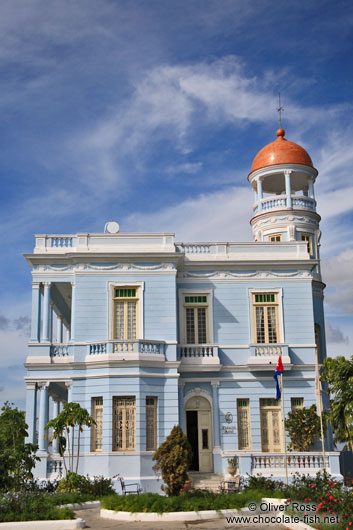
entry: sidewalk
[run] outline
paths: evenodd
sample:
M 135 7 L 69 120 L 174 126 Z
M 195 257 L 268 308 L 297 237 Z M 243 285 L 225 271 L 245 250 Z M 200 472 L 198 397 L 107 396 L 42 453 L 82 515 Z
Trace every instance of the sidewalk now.
M 95 530 L 115 529 L 118 530 L 190 530 L 231 530 L 235 529 L 250 530 L 285 530 L 287 526 L 279 525 L 245 525 L 228 524 L 226 520 L 206 521 L 195 521 L 188 523 L 146 523 L 138 523 L 136 522 L 130 523 L 100 518 L 98 509 L 93 509 L 89 510 L 81 510 L 76 512 L 76 515 L 86 521 L 86 527 Z

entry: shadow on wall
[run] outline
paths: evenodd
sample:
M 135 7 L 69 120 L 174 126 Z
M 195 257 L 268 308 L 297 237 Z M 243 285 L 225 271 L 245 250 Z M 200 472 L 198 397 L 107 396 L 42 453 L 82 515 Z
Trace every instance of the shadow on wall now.
M 341 473 L 345 479 L 349 478 L 353 478 L 353 453 L 350 451 L 342 451 L 340 455 L 340 469 Z

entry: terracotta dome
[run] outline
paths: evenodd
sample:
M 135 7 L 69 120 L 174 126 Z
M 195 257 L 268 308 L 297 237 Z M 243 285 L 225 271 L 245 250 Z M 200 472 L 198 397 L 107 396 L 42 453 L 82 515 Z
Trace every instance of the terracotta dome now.
M 261 168 L 273 165 L 282 164 L 300 164 L 313 167 L 312 161 L 308 153 L 299 145 L 287 140 L 284 138 L 285 132 L 283 129 L 277 129 L 277 139 L 261 149 L 255 157 L 252 165 L 251 172 L 252 172 Z

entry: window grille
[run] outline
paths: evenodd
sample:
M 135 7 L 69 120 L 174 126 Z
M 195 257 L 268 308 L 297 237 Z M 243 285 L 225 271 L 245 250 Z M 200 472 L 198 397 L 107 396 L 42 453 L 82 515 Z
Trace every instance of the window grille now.
M 291 398 L 291 410 L 293 411 L 304 408 L 304 398 L 300 397 L 301 398 Z
M 103 397 L 93 397 L 92 400 L 92 416 L 97 424 L 93 425 L 92 436 L 92 451 L 102 451 L 103 422 Z
M 250 449 L 250 418 L 249 403 L 249 399 L 238 399 L 237 402 L 238 431 L 238 444 L 239 450 Z
M 118 451 L 128 451 L 135 450 L 135 426 L 136 404 L 135 397 L 129 396 L 123 397 L 113 397 L 113 450 Z
M 194 295 L 185 296 L 185 319 L 186 341 L 187 344 L 206 344 L 208 341 L 208 312 L 207 295 L 198 296 Z
M 125 287 L 115 289 L 115 297 L 114 302 L 115 306 L 114 319 L 114 338 L 118 340 L 133 340 L 137 338 L 137 306 L 138 304 L 137 289 Z
M 157 397 L 146 397 L 146 451 L 156 450 L 157 446 Z
M 256 343 L 278 343 L 278 310 L 277 295 L 274 293 L 258 293 L 253 295 L 253 301 L 255 316 L 255 339 Z

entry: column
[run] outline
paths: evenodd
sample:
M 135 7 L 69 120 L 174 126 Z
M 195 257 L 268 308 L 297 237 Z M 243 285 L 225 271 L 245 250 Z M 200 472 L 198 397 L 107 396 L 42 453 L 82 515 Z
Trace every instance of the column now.
M 57 315 L 57 343 L 61 344 L 62 342 L 63 344 L 63 320 L 61 315 Z
M 51 283 L 49 282 L 45 282 L 44 285 L 43 318 L 43 341 L 45 342 L 49 342 L 50 328 L 50 309 L 51 311 L 50 297 Z
M 49 408 L 49 402 L 48 389 L 49 383 L 48 382 L 44 383 L 39 383 L 38 386 L 40 389 L 40 404 L 39 417 L 38 438 L 39 452 L 43 453 L 47 453 L 48 440 L 44 437 L 47 433 L 45 427 L 49 420 L 48 416 Z
M 287 199 L 287 208 L 292 208 L 291 186 L 290 175 L 291 175 L 291 171 L 286 171 L 284 172 L 285 178 L 285 187 Z
M 73 391 L 72 385 L 72 381 L 68 381 L 70 382 L 65 382 L 65 385 L 67 389 L 68 394 L 67 399 L 67 403 L 69 403 L 73 401 L 72 398 L 72 389 Z
M 36 444 L 36 427 L 37 405 L 37 392 L 36 383 L 27 383 L 26 388 L 26 422 L 28 426 L 28 435 L 26 438 L 26 443 Z
M 50 307 L 50 314 L 49 331 L 49 340 L 52 344 L 53 340 L 53 322 L 54 310 L 54 306 L 53 302 L 51 302 Z
M 257 188 L 258 206 L 258 211 L 261 211 L 262 209 L 262 205 L 261 201 L 263 197 L 263 194 L 262 181 L 260 178 L 257 182 Z
M 257 203 L 258 199 L 257 189 L 256 191 L 256 189 L 252 190 L 254 191 L 254 202 Z
M 179 380 L 178 385 L 178 398 L 179 418 L 179 425 L 181 429 L 182 429 L 185 434 L 186 431 L 185 427 L 184 414 L 184 389 L 185 383 Z
M 214 442 L 214 447 L 220 447 L 220 431 L 219 410 L 218 393 L 219 381 L 214 381 L 216 382 L 211 382 L 212 389 L 213 405 L 213 422 Z
M 59 412 L 59 408 L 60 402 L 58 398 L 53 397 L 53 419 L 54 419 L 58 416 Z M 59 439 L 58 437 L 53 440 L 53 446 L 52 444 L 53 449 L 53 453 L 59 453 Z
M 308 181 L 309 193 L 309 197 L 313 199 L 315 199 L 314 187 L 314 183 L 313 179 L 309 179 Z
M 41 301 L 40 282 L 32 282 L 32 304 L 31 327 L 31 339 L 30 337 L 31 342 L 40 342 L 40 324 L 41 320 L 40 316 L 41 310 Z
M 76 284 L 73 282 L 71 283 L 72 287 L 72 291 L 71 310 L 71 327 L 70 338 L 70 342 L 74 342 L 75 340 L 75 334 L 76 306 Z

